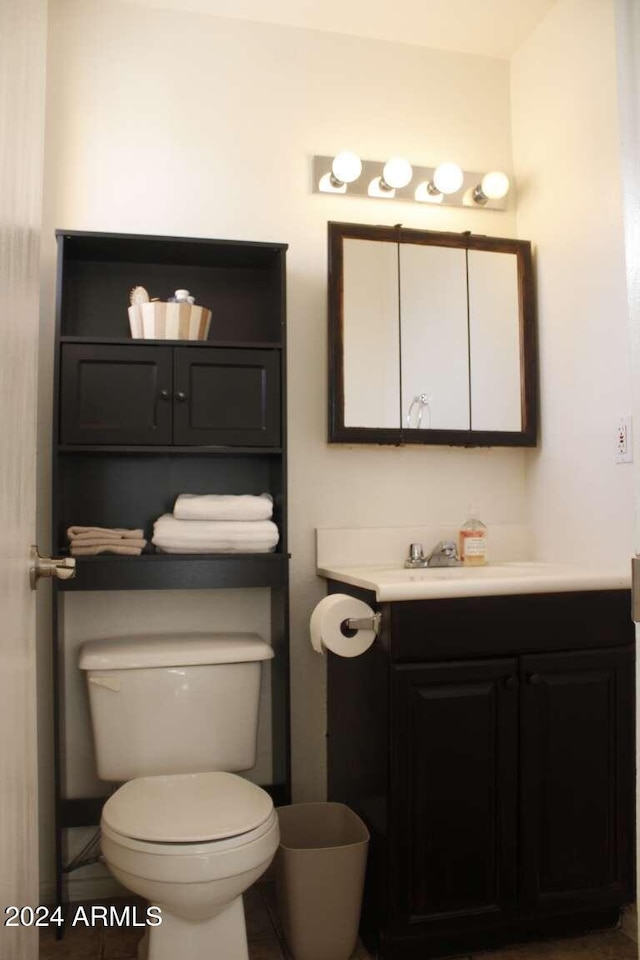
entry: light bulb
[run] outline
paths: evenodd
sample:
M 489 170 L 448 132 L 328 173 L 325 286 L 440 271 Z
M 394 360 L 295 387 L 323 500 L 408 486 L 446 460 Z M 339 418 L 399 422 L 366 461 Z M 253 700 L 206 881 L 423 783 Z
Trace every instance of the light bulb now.
M 350 151 L 343 151 L 337 155 L 333 160 L 331 170 L 333 180 L 340 184 L 352 183 L 360 176 L 362 169 L 362 163 L 359 157 L 354 153 Z
M 433 176 L 433 182 L 438 191 L 443 194 L 451 194 L 457 192 L 462 185 L 464 177 L 462 169 L 455 163 L 446 162 L 439 165 L 435 170 Z
M 405 187 L 412 180 L 413 171 L 410 163 L 406 160 L 400 157 L 392 157 L 385 165 L 383 169 L 382 178 L 383 184 L 389 188 L 398 189 Z
M 487 200 L 498 200 L 504 198 L 508 192 L 510 185 L 509 177 L 501 171 L 493 171 L 484 175 L 480 185 L 475 188 L 474 195 L 474 200 L 479 203 L 486 203 Z

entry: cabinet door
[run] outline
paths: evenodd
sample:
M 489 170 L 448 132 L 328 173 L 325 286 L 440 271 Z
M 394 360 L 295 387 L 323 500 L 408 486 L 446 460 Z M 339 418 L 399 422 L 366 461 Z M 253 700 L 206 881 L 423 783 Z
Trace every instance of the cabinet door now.
M 395 924 L 408 935 L 446 936 L 494 927 L 514 906 L 516 895 L 518 685 L 514 658 L 429 665 L 398 665 L 393 668 L 393 722 L 391 768 L 390 898 L 394 904 Z
M 62 344 L 60 389 L 61 393 L 60 440 L 62 444 L 130 444 L 145 445 L 170 443 L 171 439 L 171 347 L 137 345 L 96 345 Z
M 632 647 L 613 650 L 529 656 L 522 659 L 522 861 L 522 887 L 525 907 L 542 914 L 571 910 L 574 906 L 593 907 L 623 904 L 630 877 L 633 852 L 633 775 L 634 660 Z
M 262 446 L 277 446 L 280 442 L 280 410 L 279 406 L 280 384 L 280 353 L 275 350 L 217 348 L 192 350 L 176 347 L 174 373 L 174 443 L 187 444 Z

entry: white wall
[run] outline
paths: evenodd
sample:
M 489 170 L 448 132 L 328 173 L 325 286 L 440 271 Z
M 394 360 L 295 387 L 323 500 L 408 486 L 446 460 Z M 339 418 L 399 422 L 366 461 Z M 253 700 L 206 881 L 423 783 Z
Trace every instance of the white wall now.
M 626 294 L 615 57 L 614 0 L 558 0 L 533 34 L 517 51 L 511 65 L 514 165 L 519 186 L 518 235 L 534 239 L 536 246 L 541 381 L 541 440 L 538 450 L 528 454 L 530 520 L 537 534 L 538 556 L 542 559 L 604 559 L 623 561 L 633 553 L 633 517 L 632 466 L 614 463 L 614 432 L 619 416 L 631 413 L 631 376 Z
M 326 587 L 315 575 L 314 530 L 317 526 L 408 526 L 407 543 L 413 526 L 462 522 L 470 500 L 488 523 L 519 523 L 525 519 L 525 456 L 522 451 L 338 446 L 326 444 L 326 222 L 332 220 L 379 223 L 514 236 L 515 213 L 429 208 L 313 195 L 310 182 L 311 157 L 349 147 L 374 160 L 399 152 L 424 165 L 452 157 L 467 169 L 511 168 L 509 77 L 507 62 L 332 34 L 85 0 L 50 0 L 50 62 L 45 191 L 45 301 L 48 311 L 43 356 L 48 357 L 53 324 L 54 228 L 64 228 L 289 242 L 288 268 L 290 503 L 293 780 L 296 800 L 322 798 L 325 788 L 324 729 L 325 665 L 308 644 L 308 616 Z M 133 628 L 144 626 L 147 606 L 141 597 L 131 618 Z

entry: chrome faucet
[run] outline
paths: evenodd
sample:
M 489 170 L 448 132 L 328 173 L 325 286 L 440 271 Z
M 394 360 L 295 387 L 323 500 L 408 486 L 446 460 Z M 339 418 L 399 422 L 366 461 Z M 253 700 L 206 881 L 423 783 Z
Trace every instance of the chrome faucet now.
M 444 567 L 461 565 L 455 541 L 445 540 L 437 543 L 431 553 L 427 557 L 424 553 L 422 543 L 411 543 L 409 549 L 409 555 L 404 564 L 406 568 Z

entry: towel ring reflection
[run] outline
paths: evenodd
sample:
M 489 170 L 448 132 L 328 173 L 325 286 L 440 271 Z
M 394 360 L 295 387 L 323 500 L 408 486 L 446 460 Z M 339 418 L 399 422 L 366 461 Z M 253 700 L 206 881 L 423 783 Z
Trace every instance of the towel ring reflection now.
M 429 420 L 428 426 L 431 427 L 431 412 L 430 407 L 431 399 L 426 393 L 421 393 L 413 398 L 409 407 L 406 419 L 406 424 L 407 428 L 411 428 L 411 418 L 414 407 L 418 406 L 416 429 L 420 429 L 422 424 L 422 419 L 423 411 L 426 407 Z

